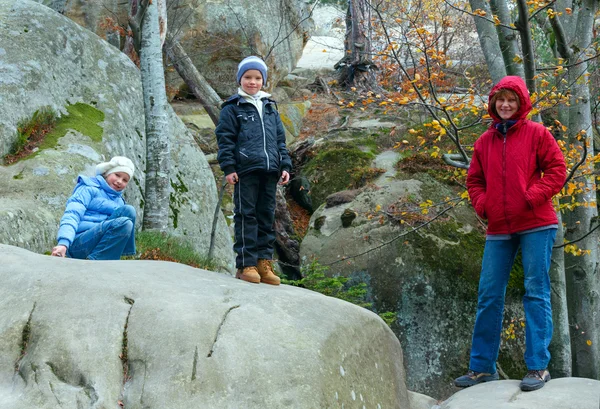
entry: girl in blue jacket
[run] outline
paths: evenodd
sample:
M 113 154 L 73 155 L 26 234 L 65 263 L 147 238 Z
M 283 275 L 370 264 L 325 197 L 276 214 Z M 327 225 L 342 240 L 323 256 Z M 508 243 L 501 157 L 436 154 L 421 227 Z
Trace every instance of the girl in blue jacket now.
M 79 176 L 74 190 L 66 205 L 57 236 L 58 245 L 53 248 L 51 256 L 96 260 L 118 260 L 123 255 L 135 255 L 135 229 L 136 213 L 133 207 L 125 204 L 122 194 L 134 173 L 135 167 L 132 161 L 126 157 L 116 156 L 109 161 L 96 165 L 96 177 Z

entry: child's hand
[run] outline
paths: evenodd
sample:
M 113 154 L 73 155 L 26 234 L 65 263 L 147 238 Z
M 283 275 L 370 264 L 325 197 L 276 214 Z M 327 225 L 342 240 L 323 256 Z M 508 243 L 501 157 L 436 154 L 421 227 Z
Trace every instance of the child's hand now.
M 288 183 L 290 178 L 290 176 L 288 172 L 284 170 L 282 173 L 279 183 L 280 185 L 284 185 Z
M 238 176 L 236 172 L 234 172 L 226 176 L 226 179 L 228 183 L 233 185 L 237 183 L 239 180 Z
M 65 257 L 66 255 L 67 247 L 63 245 L 57 245 L 52 249 L 51 256 L 61 257 Z

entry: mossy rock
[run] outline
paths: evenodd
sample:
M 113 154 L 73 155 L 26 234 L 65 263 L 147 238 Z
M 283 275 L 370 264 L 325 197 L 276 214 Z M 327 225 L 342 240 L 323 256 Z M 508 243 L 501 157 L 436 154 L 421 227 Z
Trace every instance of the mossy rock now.
M 302 172 L 311 182 L 311 196 L 313 208 L 319 207 L 325 200 L 328 195 L 340 191 L 352 188 L 357 188 L 363 185 L 362 181 L 352 177 L 352 173 L 358 171 L 362 168 L 368 168 L 373 159 L 374 155 L 370 153 L 362 151 L 355 147 L 338 147 L 330 149 L 325 149 L 318 153 L 304 168 Z
M 78 103 L 66 106 L 68 114 L 64 115 L 59 118 L 53 131 L 46 136 L 45 141 L 39 148 L 42 149 L 53 148 L 57 143 L 58 139 L 64 136 L 70 130 L 75 130 L 88 137 L 94 142 L 101 142 L 103 134 L 103 127 L 98 124 L 104 121 L 105 116 L 103 112 L 90 105 L 82 103 Z

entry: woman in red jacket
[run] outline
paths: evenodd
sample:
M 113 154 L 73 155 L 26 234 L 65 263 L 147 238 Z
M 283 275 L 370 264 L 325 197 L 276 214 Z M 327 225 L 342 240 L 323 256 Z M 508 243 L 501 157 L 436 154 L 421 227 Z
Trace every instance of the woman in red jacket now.
M 566 179 L 565 161 L 556 141 L 545 127 L 526 118 L 532 107 L 526 85 L 520 77 L 506 76 L 490 92 L 488 112 L 493 119 L 493 125 L 476 141 L 467 179 L 467 188 L 476 213 L 489 221 L 479 284 L 477 314 L 473 333 L 469 372 L 455 380 L 455 386 L 464 387 L 498 379 L 496 368 L 500 341 L 506 289 L 510 272 L 517 252 L 521 248 L 525 280 L 525 295 L 523 299 L 526 321 L 526 350 L 524 356 L 528 371 L 520 386 L 524 392 L 541 388 L 551 378 L 547 368 L 550 358 L 548 347 L 553 332 L 550 298 L 549 269 L 552 249 L 558 225 L 558 221 L 551 198 L 560 191 Z

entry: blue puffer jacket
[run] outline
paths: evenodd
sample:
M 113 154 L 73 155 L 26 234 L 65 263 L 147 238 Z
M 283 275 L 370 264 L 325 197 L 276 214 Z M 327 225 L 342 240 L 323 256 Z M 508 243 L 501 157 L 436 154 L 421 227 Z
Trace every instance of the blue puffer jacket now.
M 256 107 L 237 93 L 231 97 L 223 104 L 218 124 L 215 131 L 219 148 L 218 159 L 221 168 L 226 175 L 236 172 L 242 174 L 257 170 L 280 173 L 284 170 L 289 172 L 292 166 L 285 142 L 285 132 L 278 112 L 275 107 L 275 102 L 268 98 L 262 98 L 263 109 L 262 121 Z
M 71 197 L 67 201 L 65 212 L 61 219 L 57 237 L 59 245 L 63 245 L 68 248 L 73 241 L 76 234 L 83 232 L 105 220 L 113 213 L 115 209 L 124 205 L 125 203 L 122 197 L 122 192 L 116 191 L 107 184 L 103 176 L 88 177 L 80 175 Z

